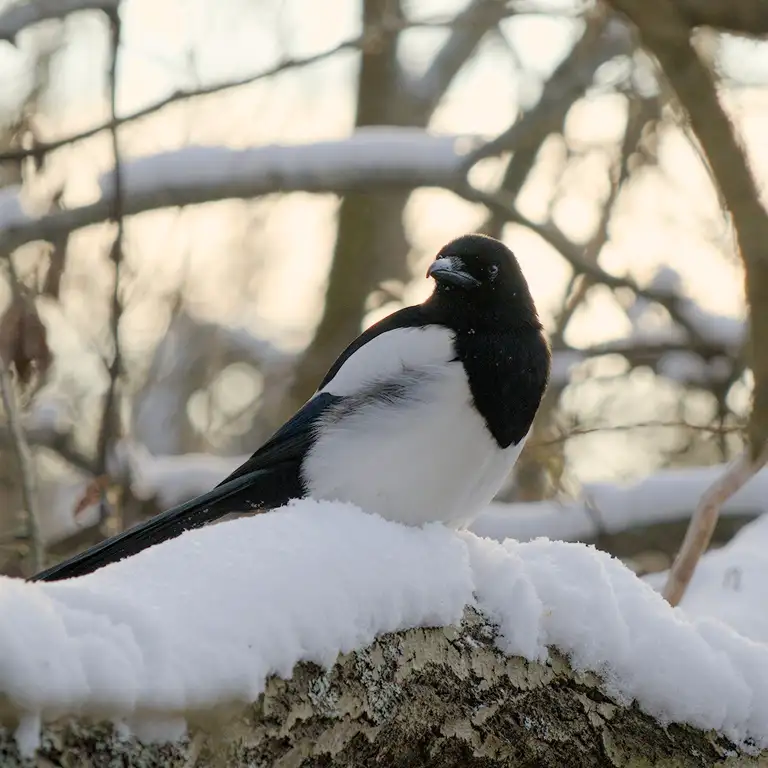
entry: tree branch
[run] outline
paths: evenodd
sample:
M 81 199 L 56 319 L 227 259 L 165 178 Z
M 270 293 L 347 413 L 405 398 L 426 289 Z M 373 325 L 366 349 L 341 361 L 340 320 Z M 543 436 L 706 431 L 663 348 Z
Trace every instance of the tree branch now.
M 644 44 L 656 57 L 682 105 L 690 117 L 691 127 L 702 148 L 732 218 L 740 253 L 745 269 L 746 294 L 751 316 L 750 328 L 751 364 L 755 381 L 750 433 L 753 459 L 760 455 L 768 441 L 768 354 L 763 341 L 768 337 L 768 260 L 764 247 L 768 240 L 768 214 L 763 206 L 744 151 L 737 140 L 735 130 L 719 101 L 713 75 L 700 59 L 691 43 L 689 26 L 677 3 L 670 0 L 612 0 L 613 6 L 627 15 L 638 27 Z
M 463 146 L 474 141 L 471 137 L 430 135 L 422 129 L 394 128 L 374 128 L 356 131 L 352 138 L 295 146 L 275 145 L 236 150 L 220 147 L 188 147 L 123 163 L 123 216 L 129 216 L 161 208 L 193 205 L 227 199 L 248 199 L 270 194 L 296 191 L 344 193 L 361 190 L 412 189 L 422 186 L 451 187 L 459 176 Z M 38 219 L 10 210 L 4 220 L 0 218 L 0 254 L 7 253 L 23 244 L 37 240 L 53 241 L 78 229 L 109 220 L 113 209 L 113 182 L 111 173 L 101 177 L 102 195 L 98 202 L 77 208 L 53 212 Z
M 117 73 L 121 33 L 121 23 L 117 13 L 108 14 L 110 33 L 110 62 L 108 83 L 111 123 L 110 133 L 114 164 L 111 179 L 113 186 L 112 219 L 116 224 L 116 232 L 109 257 L 114 265 L 114 282 L 111 299 L 110 318 L 110 333 L 113 345 L 113 355 L 108 370 L 109 380 L 97 439 L 96 458 L 96 473 L 99 477 L 106 472 L 109 447 L 119 423 L 118 395 L 117 390 L 122 373 L 122 360 L 120 336 L 120 326 L 123 310 L 121 295 L 121 270 L 124 254 L 123 177 L 116 118 L 118 90 L 117 85 Z M 102 495 L 101 516 L 107 517 Z
M 515 121 L 507 130 L 469 154 L 466 160 L 467 170 L 482 159 L 502 154 L 507 151 L 518 151 L 525 148 L 527 143 L 551 132 L 547 127 L 561 123 L 566 111 L 591 83 L 597 70 L 602 64 L 619 55 L 629 53 L 632 48 L 631 38 L 625 25 L 615 18 L 611 19 L 603 14 L 589 22 L 583 36 L 574 46 L 571 52 L 561 63 L 547 82 L 538 103 L 520 119 Z
M 673 607 L 679 604 L 692 578 L 698 562 L 708 547 L 715 529 L 722 506 L 753 477 L 765 464 L 768 459 L 768 450 L 762 456 L 755 458 L 747 451 L 712 485 L 702 497 L 689 523 L 684 540 L 670 570 L 663 594 Z
M 149 105 L 122 117 L 110 119 L 87 130 L 48 142 L 39 142 L 29 149 L 15 149 L 0 153 L 0 163 L 18 161 L 29 157 L 40 158 L 55 150 L 90 138 L 104 131 L 130 123 L 151 115 L 177 102 L 219 93 L 252 84 L 289 70 L 305 67 L 327 59 L 342 51 L 357 49 L 367 41 L 365 35 L 350 39 L 322 52 L 306 57 L 294 59 L 288 58 L 262 71 L 236 79 L 192 89 L 178 89 L 167 96 Z
M 426 71 L 419 80 L 411 84 L 406 94 L 409 101 L 418 103 L 418 108 L 412 103 L 406 108 L 411 112 L 417 112 L 426 117 L 434 112 L 438 103 L 457 74 L 471 56 L 486 33 L 504 18 L 510 15 L 509 9 L 499 0 L 473 0 L 456 18 L 453 32 L 435 56 Z
M 768 8 L 763 0 L 736 0 L 732 2 L 724 2 L 720 0 L 676 0 L 677 8 L 690 27 L 707 26 L 720 30 L 754 36 L 761 36 L 768 35 Z

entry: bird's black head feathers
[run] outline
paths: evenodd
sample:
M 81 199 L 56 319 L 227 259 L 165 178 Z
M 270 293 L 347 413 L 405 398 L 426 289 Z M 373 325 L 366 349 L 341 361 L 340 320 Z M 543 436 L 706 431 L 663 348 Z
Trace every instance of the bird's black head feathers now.
M 531 326 L 537 329 L 541 326 L 527 282 L 513 253 L 501 241 L 482 235 L 474 234 L 460 237 L 443 246 L 426 275 L 435 279 L 436 285 L 432 300 L 444 308 L 450 308 L 451 315 L 459 322 L 462 316 L 471 317 L 474 324 L 484 321 L 496 326 Z

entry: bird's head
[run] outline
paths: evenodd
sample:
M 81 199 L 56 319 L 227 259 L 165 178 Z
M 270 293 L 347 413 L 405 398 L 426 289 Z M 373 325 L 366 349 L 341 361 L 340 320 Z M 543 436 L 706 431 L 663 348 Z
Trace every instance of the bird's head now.
M 540 327 L 537 312 L 525 278 L 513 253 L 501 241 L 482 235 L 465 235 L 452 241 L 441 249 L 427 271 L 427 276 L 435 280 L 434 300 L 449 308 L 452 313 L 471 314 L 473 318 L 484 317 L 495 323 L 502 322 Z

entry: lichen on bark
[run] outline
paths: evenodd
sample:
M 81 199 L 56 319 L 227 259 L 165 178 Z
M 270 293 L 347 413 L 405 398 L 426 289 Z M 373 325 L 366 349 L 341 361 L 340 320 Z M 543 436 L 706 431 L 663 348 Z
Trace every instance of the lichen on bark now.
M 572 670 L 565 658 L 553 651 L 545 665 L 503 655 L 494 644 L 495 629 L 481 616 L 469 608 L 460 627 L 419 629 L 383 636 L 367 648 L 342 656 L 329 671 L 308 663 L 299 664 L 290 680 L 271 678 L 257 703 L 202 712 L 187 712 L 190 738 L 177 744 L 153 745 L 122 737 L 110 724 L 63 720 L 46 726 L 36 759 L 24 761 L 19 755 L 12 737 L 12 724 L 0 732 L 0 765 L 4 768 L 53 767 L 126 768 L 272 768 L 363 768 L 373 766 L 436 768 L 493 768 L 497 766 L 557 768 L 679 768 L 768 766 L 768 753 L 747 756 L 721 735 L 702 732 L 686 725 L 661 725 L 635 705 L 624 706 L 606 695 L 597 676 Z

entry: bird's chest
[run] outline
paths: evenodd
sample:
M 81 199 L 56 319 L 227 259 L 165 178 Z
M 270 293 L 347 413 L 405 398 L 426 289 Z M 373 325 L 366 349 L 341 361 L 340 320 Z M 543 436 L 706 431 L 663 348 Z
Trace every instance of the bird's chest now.
M 411 389 L 396 409 L 384 403 L 372 402 L 324 429 L 304 464 L 304 481 L 311 497 L 347 501 L 392 520 L 413 524 L 437 520 L 456 526 L 464 525 L 481 509 L 489 503 L 508 474 L 522 446 L 500 447 L 489 431 L 483 418 L 475 408 L 465 369 L 458 361 L 431 372 L 427 371 L 422 381 Z

